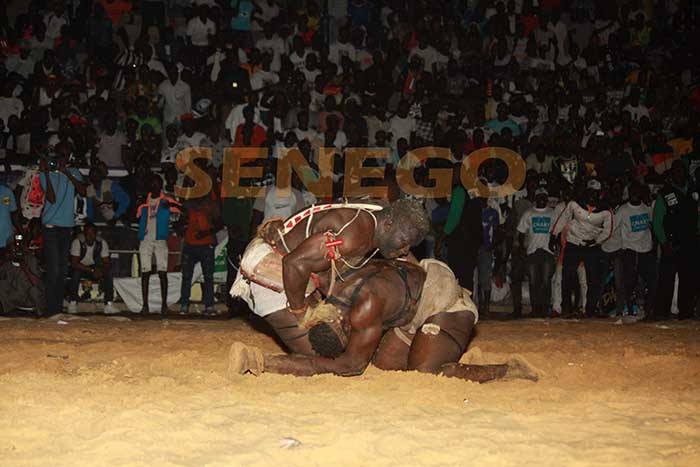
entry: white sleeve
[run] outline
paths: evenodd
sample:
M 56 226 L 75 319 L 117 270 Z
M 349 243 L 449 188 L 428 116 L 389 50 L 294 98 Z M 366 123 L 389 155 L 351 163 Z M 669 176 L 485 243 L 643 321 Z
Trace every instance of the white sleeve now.
M 615 221 L 612 212 L 608 211 L 606 217 L 605 215 L 604 221 L 600 235 L 595 239 L 596 244 L 601 244 L 610 238 L 612 234 L 614 227 Z
M 530 230 L 531 226 L 531 211 L 528 210 L 521 218 L 517 227 L 517 231 L 524 234 L 528 232 Z
M 104 240 L 102 240 L 101 257 L 102 258 L 108 258 L 110 255 L 110 251 L 107 242 Z
M 555 235 L 555 236 L 560 234 L 564 228 L 572 218 L 573 201 L 570 201 L 566 206 L 559 216 L 556 220 L 551 230 L 551 234 Z
M 80 257 L 80 243 L 78 239 L 74 239 L 71 244 L 70 255 L 76 257 Z

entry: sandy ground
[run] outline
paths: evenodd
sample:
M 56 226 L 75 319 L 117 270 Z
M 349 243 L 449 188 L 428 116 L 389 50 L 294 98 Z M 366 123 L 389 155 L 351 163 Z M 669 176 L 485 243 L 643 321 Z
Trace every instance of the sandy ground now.
M 408 465 L 700 465 L 700 323 L 634 324 L 528 321 L 482 323 L 470 347 L 480 349 L 487 360 L 496 361 L 516 352 L 547 373 L 540 382 L 508 381 L 482 385 L 416 373 L 383 372 L 371 367 L 362 378 L 327 377 L 298 378 L 265 374 L 261 376 L 227 376 L 227 354 L 232 341 L 238 340 L 278 353 L 278 345 L 243 321 L 127 321 L 93 316 L 59 324 L 52 320 L 3 319 L 0 325 L 0 465 L 219 465 L 223 466 Z M 281 445 L 287 437 L 302 443 L 286 450 Z

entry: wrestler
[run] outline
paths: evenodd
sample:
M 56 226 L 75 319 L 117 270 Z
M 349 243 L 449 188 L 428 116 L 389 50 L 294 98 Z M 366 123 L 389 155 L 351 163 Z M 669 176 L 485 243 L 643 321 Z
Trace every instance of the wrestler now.
M 363 204 L 339 204 L 321 205 L 306 209 L 285 221 L 269 222 L 260 229 L 259 234 L 247 248 L 241 261 L 241 268 L 231 290 L 231 295 L 241 297 L 247 302 L 254 314 L 264 318 L 272 327 L 288 349 L 295 353 L 313 354 L 306 337 L 307 329 L 298 326 L 298 319 L 303 316 L 306 309 L 306 296 L 322 283 L 327 285 L 327 293 L 333 294 L 331 282 L 339 283 L 342 276 L 361 267 L 378 252 L 385 258 L 396 258 L 409 254 L 410 248 L 421 242 L 430 229 L 430 222 L 424 209 L 417 201 L 399 200 L 387 207 Z M 261 269 L 266 269 L 269 274 L 264 278 Z M 279 280 L 272 277 L 279 272 Z M 274 271 L 275 266 L 282 271 Z
M 466 290 L 461 288 L 451 270 L 443 263 L 436 260 L 423 260 L 420 265 L 394 260 L 375 260 L 361 270 L 348 274 L 325 304 L 309 310 L 305 319 L 310 327 L 308 341 L 316 355 L 262 355 L 259 350 L 236 342 L 231 348 L 230 363 L 232 372 L 242 373 L 249 371 L 257 374 L 261 371 L 302 376 L 326 373 L 348 376 L 361 374 L 373 358 L 375 366 L 388 370 L 414 370 L 480 382 L 485 382 L 505 377 L 537 380 L 537 373 L 522 359 L 514 358 L 504 364 L 492 365 L 467 365 L 458 363 L 467 346 L 472 330 L 478 319 L 478 313 Z

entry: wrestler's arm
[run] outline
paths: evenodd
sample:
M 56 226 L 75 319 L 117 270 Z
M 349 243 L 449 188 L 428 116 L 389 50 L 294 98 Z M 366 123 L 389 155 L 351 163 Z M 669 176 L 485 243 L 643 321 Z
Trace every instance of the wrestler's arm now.
M 265 356 L 265 372 L 303 376 L 308 376 L 325 373 L 332 373 L 342 376 L 354 376 L 362 374 L 369 363 L 379 344 L 382 334 L 382 323 L 381 312 L 383 300 L 376 296 L 370 295 L 365 298 L 358 300 L 349 314 L 351 321 L 351 332 L 346 350 L 338 357 L 334 359 L 313 356 L 291 355 L 273 355 Z
M 306 288 L 312 273 L 317 273 L 329 270 L 332 265 L 328 256 L 328 250 L 325 246 L 326 239 L 323 233 L 315 233 L 301 243 L 290 253 L 283 258 L 283 279 L 285 292 L 291 310 L 300 310 L 304 308 Z M 356 232 L 352 232 L 349 228 L 342 236 L 343 244 L 338 248 L 341 255 L 345 256 L 364 255 L 367 249 L 363 236 Z

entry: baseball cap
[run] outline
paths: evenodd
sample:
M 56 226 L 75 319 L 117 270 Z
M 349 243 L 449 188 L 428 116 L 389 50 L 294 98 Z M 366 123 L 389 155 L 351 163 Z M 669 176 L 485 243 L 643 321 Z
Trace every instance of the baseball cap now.
M 587 186 L 588 189 L 599 190 L 601 190 L 602 186 L 600 182 L 599 181 L 595 179 L 592 179 L 588 181 Z

